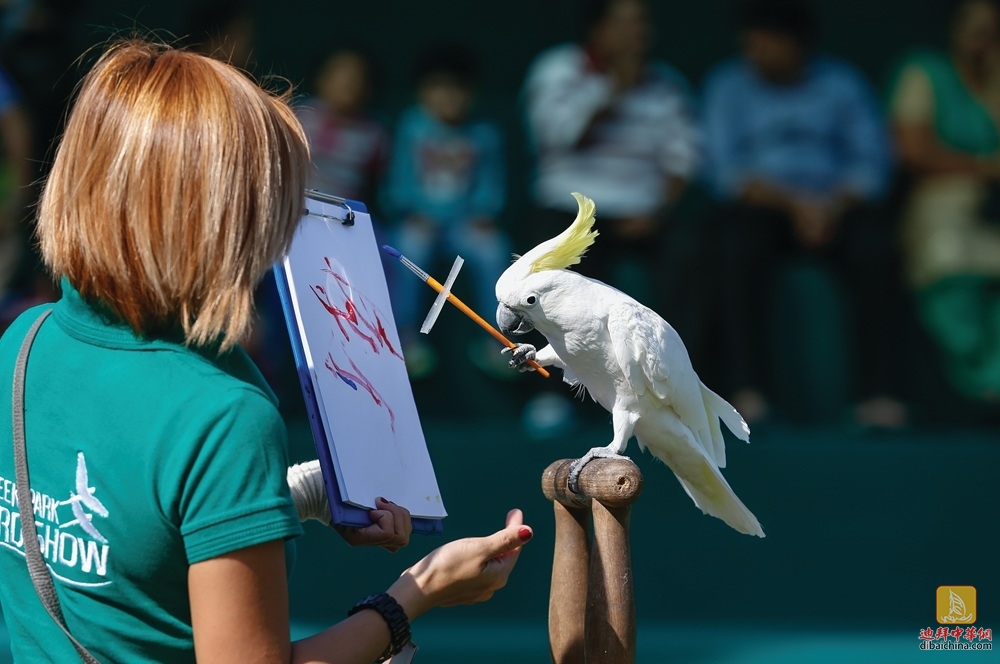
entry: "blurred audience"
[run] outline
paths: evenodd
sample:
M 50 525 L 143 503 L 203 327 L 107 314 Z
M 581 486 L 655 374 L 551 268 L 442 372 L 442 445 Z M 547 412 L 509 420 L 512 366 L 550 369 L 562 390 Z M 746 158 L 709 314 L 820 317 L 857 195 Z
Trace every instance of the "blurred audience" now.
M 4 329 L 21 311 L 35 304 L 55 298 L 55 286 L 41 267 L 32 237 L 33 229 L 33 207 L 38 193 L 37 184 L 47 171 L 52 155 L 50 144 L 52 137 L 61 131 L 65 103 L 76 80 L 72 62 L 78 55 L 72 29 L 80 2 L 76 0 L 22 0 L 4 6 L 0 31 L 0 179 L 0 328 Z
M 704 119 L 708 180 L 723 207 L 718 216 L 720 222 L 722 351 L 733 403 L 750 422 L 766 418 L 769 409 L 765 372 L 769 361 L 767 325 L 776 270 L 793 259 L 815 260 L 829 267 L 844 283 L 855 326 L 860 401 L 854 413 L 866 425 L 896 426 L 905 423 L 906 410 L 895 397 L 894 370 L 890 363 L 897 345 L 897 272 L 890 226 L 875 205 L 886 188 L 889 169 L 888 143 L 879 109 L 867 82 L 852 66 L 816 51 L 817 24 L 809 7 L 799 0 L 746 0 L 739 8 L 739 24 L 742 55 L 716 68 L 705 82 Z
M 373 86 L 372 66 L 369 58 L 358 48 L 340 48 L 325 57 L 312 81 L 314 95 L 297 105 L 296 112 L 309 138 L 313 163 L 311 188 L 346 198 L 371 203 L 376 199 L 376 185 L 383 175 L 389 158 L 389 138 L 386 129 L 368 113 L 368 105 Z
M 465 259 L 464 283 L 471 283 L 474 308 L 485 313 L 496 309 L 494 283 L 510 262 L 511 246 L 497 222 L 507 196 L 505 163 L 500 132 L 494 124 L 471 116 L 479 70 L 474 54 L 466 47 L 455 44 L 439 44 L 421 55 L 416 67 L 417 103 L 403 113 L 396 130 L 389 173 L 385 188 L 387 211 L 397 220 L 390 234 L 394 246 L 417 264 L 429 269 L 442 258 L 450 263 L 457 253 Z M 431 291 L 416 278 L 392 280 L 394 312 L 411 378 L 420 378 L 434 371 L 437 361 L 432 346 L 420 338 L 417 330 L 430 302 Z M 501 378 L 516 375 L 506 367 L 494 343 L 484 342 L 470 349 L 470 358 L 481 368 Z
M 0 325 L 6 326 L 30 301 L 30 291 L 33 281 L 28 279 L 26 284 L 22 276 L 28 244 L 28 229 L 25 223 L 30 187 L 34 174 L 30 127 L 28 119 L 13 83 L 4 71 L 0 68 Z
M 596 200 L 601 237 L 578 268 L 583 273 L 619 287 L 651 307 L 659 308 L 657 261 L 667 214 L 696 170 L 698 161 L 697 133 L 689 101 L 689 87 L 679 73 L 662 62 L 649 59 L 652 32 L 648 4 L 642 0 L 586 0 L 582 13 L 582 42 L 558 45 L 540 54 L 529 69 L 523 91 L 528 127 L 537 159 L 533 198 L 541 211 L 528 237 L 528 246 L 558 234 L 576 215 L 576 204 L 570 192 L 580 192 Z
M 729 372 L 728 394 L 750 421 L 764 419 L 772 408 L 767 327 L 776 293 L 772 278 L 790 264 L 819 265 L 838 278 L 851 308 L 846 322 L 855 333 L 858 421 L 885 426 L 903 424 L 908 414 L 897 398 L 899 277 L 891 218 L 880 206 L 890 173 L 886 134 L 868 84 L 855 68 L 818 51 L 816 20 L 802 0 L 745 0 L 740 9 L 741 56 L 712 70 L 706 81 L 701 125 L 693 116 L 690 88 L 679 72 L 650 56 L 653 32 L 649 2 L 642 0 L 581 0 L 581 40 L 547 49 L 533 60 L 521 91 L 536 167 L 531 188 L 535 214 L 515 209 L 525 227 L 519 250 L 559 233 L 577 212 L 570 192 L 579 191 L 597 200 L 601 238 L 579 267 L 582 272 L 617 286 L 662 311 L 670 278 L 661 248 L 683 218 L 675 205 L 702 163 L 717 204 L 715 253 L 705 271 L 719 278 L 722 344 L 708 340 Z M 922 321 L 941 351 L 948 375 L 960 393 L 977 400 L 996 401 L 1000 396 L 1000 10 L 995 0 L 956 0 L 947 49 L 909 51 L 894 70 L 888 95 L 889 115 L 902 169 L 902 256 Z M 393 151 L 386 131 L 370 114 L 373 68 L 365 52 L 342 46 L 329 53 L 313 82 L 313 95 L 297 109 L 311 139 L 315 169 L 312 187 L 384 207 L 393 221 L 390 241 L 419 264 L 440 270 L 459 253 L 468 261 L 461 283 L 472 284 L 472 305 L 483 313 L 494 309 L 493 284 L 508 262 L 512 246 L 497 222 L 508 196 L 501 134 L 496 125 L 473 118 L 479 66 L 466 49 L 444 45 L 428 52 L 417 64 L 417 103 L 400 117 Z M 83 35 L 80 0 L 20 0 L 0 5 L 0 319 L 53 294 L 31 251 L 31 209 L 79 69 L 71 65 L 97 33 Z M 193 47 L 252 70 L 255 23 L 253 0 L 213 0 L 196 4 L 177 31 Z M 435 354 L 416 332 L 432 293 L 414 279 L 391 279 L 397 318 L 415 378 L 432 372 Z M 264 285 L 258 303 L 263 320 L 251 349 L 271 380 L 294 390 L 285 332 L 272 283 Z M 554 431 L 577 412 L 576 406 L 553 398 L 535 414 Z M 490 375 L 510 375 L 493 345 L 485 343 L 469 353 Z M 903 26 L 886 38 L 907 40 Z
M 2 29 L 0 33 L 0 54 L 5 72 L 17 89 L 21 106 L 28 117 L 32 128 L 31 138 L 32 180 L 46 173 L 53 156 L 51 148 L 52 138 L 60 133 L 66 104 L 75 85 L 81 68 L 73 65 L 83 50 L 74 29 L 77 25 L 81 0 L 19 0 L 4 8 Z M 33 204 L 37 190 L 26 201 Z
M 947 51 L 918 50 L 904 58 L 891 84 L 889 98 L 890 116 L 901 164 L 909 178 L 903 218 L 906 271 L 916 295 L 921 318 L 946 359 L 948 374 L 960 392 L 971 398 L 1000 401 L 1000 124 L 1000 7 L 992 0 L 969 0 L 959 3 L 950 26 L 950 46 Z

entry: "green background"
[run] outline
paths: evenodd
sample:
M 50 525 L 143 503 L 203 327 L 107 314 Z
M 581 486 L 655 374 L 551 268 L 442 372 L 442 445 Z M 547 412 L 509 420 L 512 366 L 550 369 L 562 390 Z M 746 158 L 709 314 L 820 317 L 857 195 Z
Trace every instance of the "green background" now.
M 832 662 L 999 661 L 993 653 L 918 652 L 918 630 L 935 626 L 935 588 L 942 584 L 977 586 L 980 627 L 1000 628 L 1000 579 L 997 572 L 1000 447 L 996 427 L 967 424 L 958 416 L 946 422 L 889 433 L 859 432 L 834 420 L 824 425 L 773 425 L 755 430 L 749 447 L 730 439 L 726 477 L 763 524 L 767 539 L 744 537 L 696 509 L 666 468 L 631 447 L 647 481 L 633 513 L 632 537 L 641 662 Z M 518 409 L 541 378 L 526 375 L 505 386 L 485 379 L 465 360 L 464 343 L 482 334 L 456 312 L 446 311 L 435 329 L 435 342 L 448 356 L 448 373 L 414 386 L 447 509 L 446 539 L 493 532 L 509 507 L 521 507 L 536 531 L 507 587 L 487 604 L 436 611 L 415 624 L 419 662 L 547 662 L 545 622 L 553 539 L 551 509 L 538 488 L 542 471 L 552 460 L 575 456 L 610 439 L 609 418 L 582 404 L 578 428 L 570 435 L 541 442 L 524 436 Z M 257 6 L 257 74 L 276 73 L 301 84 L 313 60 L 339 43 L 366 43 L 379 57 L 384 76 L 376 107 L 389 120 L 411 99 L 409 69 L 422 46 L 440 38 L 461 38 L 476 45 L 484 60 L 486 78 L 480 91 L 479 111 L 501 123 L 507 135 L 513 189 L 506 217 L 516 234 L 525 212 L 529 165 L 515 100 L 526 66 L 542 48 L 575 36 L 575 4 L 566 0 L 309 2 L 290 0 Z M 312 523 L 298 547 L 298 562 L 291 580 L 295 634 L 302 635 L 336 621 L 356 599 L 387 586 L 402 569 L 444 540 L 419 536 L 401 553 L 349 549 L 335 534 Z M 946 2 L 828 0 L 818 3 L 826 48 L 857 63 L 877 84 L 883 80 L 894 56 L 913 44 L 942 42 Z M 735 49 L 730 2 L 653 2 L 658 54 L 677 66 L 697 86 L 707 69 Z M 178 35 L 190 3 L 117 1 L 85 3 L 71 19 L 80 51 L 114 33 L 155 30 Z M 819 388 L 838 382 L 838 356 L 824 345 L 822 324 L 809 346 L 791 351 L 790 365 L 816 367 L 806 379 Z M 314 455 L 294 392 L 286 400 L 294 457 L 304 459 Z M 940 407 L 937 392 L 927 391 L 921 408 Z M 914 353 L 918 373 L 934 359 Z M 5 662 L 4 633 L 0 623 L 0 662 Z

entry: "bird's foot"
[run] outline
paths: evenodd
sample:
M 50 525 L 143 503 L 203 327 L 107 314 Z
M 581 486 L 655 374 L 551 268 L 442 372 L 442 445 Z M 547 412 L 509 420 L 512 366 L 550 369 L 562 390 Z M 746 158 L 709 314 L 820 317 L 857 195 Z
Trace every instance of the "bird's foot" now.
M 613 447 L 596 447 L 587 452 L 584 456 L 572 462 L 570 469 L 568 480 L 568 486 L 571 492 L 578 493 L 578 482 L 579 476 L 584 466 L 595 458 L 610 458 L 627 459 L 627 456 L 615 452 Z
M 521 372 L 530 371 L 534 371 L 534 369 L 528 365 L 528 362 L 534 360 L 536 356 L 536 347 L 530 344 L 518 344 L 512 348 L 508 347 L 501 350 L 502 354 L 510 354 L 511 357 L 508 363 L 509 368 L 517 369 Z

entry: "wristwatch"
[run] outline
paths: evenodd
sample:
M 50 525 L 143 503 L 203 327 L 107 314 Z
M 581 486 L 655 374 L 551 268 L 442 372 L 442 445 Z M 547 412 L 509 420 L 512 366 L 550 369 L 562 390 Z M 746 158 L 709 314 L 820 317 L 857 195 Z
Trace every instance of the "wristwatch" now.
M 384 662 L 400 652 L 410 640 L 411 636 L 409 621 L 404 610 L 393 597 L 384 592 L 370 595 L 357 603 L 348 611 L 348 617 L 364 609 L 371 609 L 380 614 L 387 624 L 390 632 L 390 645 L 376 662 Z

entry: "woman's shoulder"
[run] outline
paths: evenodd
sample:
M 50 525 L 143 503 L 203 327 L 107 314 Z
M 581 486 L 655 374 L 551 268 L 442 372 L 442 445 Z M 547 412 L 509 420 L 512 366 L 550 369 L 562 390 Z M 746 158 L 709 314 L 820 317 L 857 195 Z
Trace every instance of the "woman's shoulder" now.
M 938 75 L 942 73 L 953 71 L 953 67 L 947 54 L 941 50 L 927 47 L 916 47 L 905 52 L 897 58 L 892 69 L 895 78 L 903 72 L 918 69 L 923 71 L 929 75 Z
M 255 408 L 268 403 L 276 407 L 278 400 L 258 367 L 248 354 L 241 347 L 237 346 L 222 355 L 209 351 L 181 349 L 177 357 L 170 357 L 167 361 L 171 362 L 180 376 L 186 376 L 185 382 L 190 385 L 192 394 L 196 399 L 198 394 L 208 393 L 216 395 L 215 402 L 225 401 L 221 408 L 231 408 L 238 402 L 255 404 Z
M 597 73 L 587 51 L 578 44 L 574 43 L 562 43 L 545 49 L 535 57 L 530 66 L 527 77 L 528 81 L 537 84 L 541 81 L 558 80 L 566 78 L 575 78 L 588 73 Z
M 652 60 L 648 66 L 649 79 L 657 85 L 663 88 L 670 94 L 679 94 L 685 97 L 689 97 L 693 96 L 693 89 L 688 79 L 676 68 L 670 64 L 662 60 Z
M 28 308 L 17 316 L 9 325 L 0 338 L 0 357 L 6 358 L 10 352 L 14 357 L 19 350 L 22 342 L 31 326 L 43 313 L 53 308 L 53 303 L 45 303 Z
M 541 51 L 535 58 L 532 64 L 534 69 L 539 69 L 582 66 L 588 59 L 586 51 L 578 43 L 566 42 L 551 46 Z

